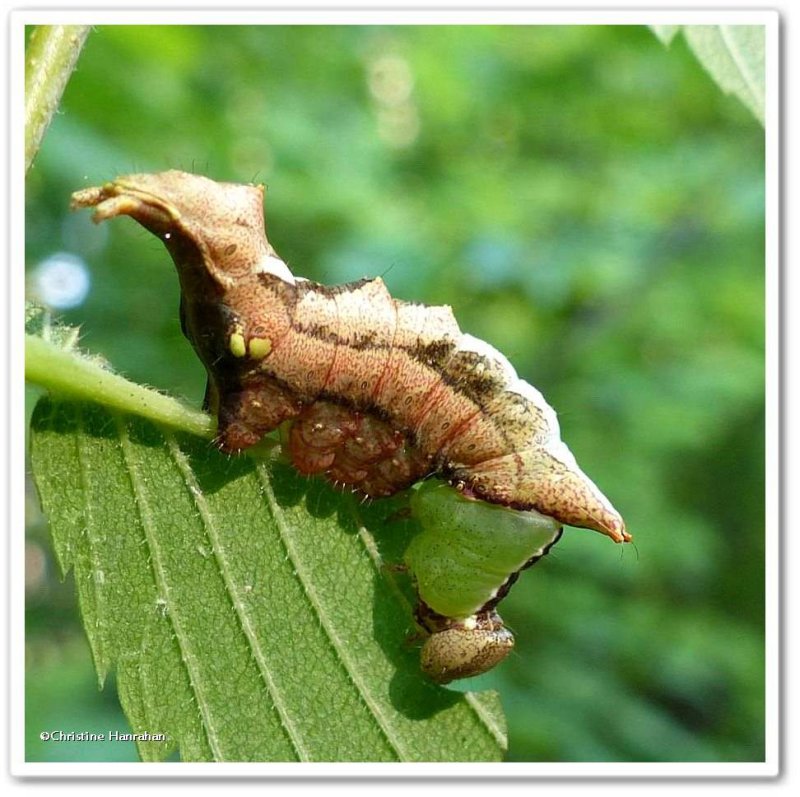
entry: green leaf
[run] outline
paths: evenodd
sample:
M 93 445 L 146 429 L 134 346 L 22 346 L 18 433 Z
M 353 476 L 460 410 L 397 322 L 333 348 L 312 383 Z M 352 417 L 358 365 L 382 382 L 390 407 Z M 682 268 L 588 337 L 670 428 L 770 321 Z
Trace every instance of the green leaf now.
M 417 649 L 407 641 L 413 627 L 407 580 L 384 566 L 380 553 L 387 549 L 395 562 L 412 524 L 390 520 L 398 502 L 377 502 L 362 512 L 352 499 L 318 481 L 301 479 L 282 462 L 225 457 L 205 440 L 175 433 L 152 423 L 87 402 L 42 398 L 33 413 L 31 436 L 31 464 L 62 572 L 73 569 L 83 618 L 101 684 L 110 668 L 116 665 L 121 702 L 135 733 L 166 733 L 167 741 L 138 741 L 143 760 L 161 760 L 177 747 L 184 761 L 417 761 L 498 760 L 505 749 L 505 725 L 496 693 L 466 694 L 435 687 L 420 676 Z
M 664 45 L 669 45 L 675 36 L 680 32 L 681 26 L 677 25 L 650 25 L 651 29 Z
M 664 44 L 669 45 L 677 32 L 682 31 L 689 45 L 702 65 L 724 92 L 738 97 L 751 111 L 763 126 L 765 119 L 765 30 L 763 26 L 728 25 L 706 26 L 685 25 L 681 26 L 652 26 L 652 30 Z

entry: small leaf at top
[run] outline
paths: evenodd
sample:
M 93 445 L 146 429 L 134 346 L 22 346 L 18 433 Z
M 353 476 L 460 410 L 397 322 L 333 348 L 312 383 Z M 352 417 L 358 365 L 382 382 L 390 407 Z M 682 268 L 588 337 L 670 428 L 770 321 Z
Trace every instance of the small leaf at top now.
M 661 40 L 663 44 L 668 45 L 670 44 L 675 36 L 680 30 L 681 26 L 675 25 L 651 25 L 650 27 L 657 37 Z
M 765 26 L 731 25 L 701 26 L 693 25 L 674 26 L 664 25 L 654 25 L 650 28 L 665 45 L 669 45 L 678 32 L 682 31 L 690 47 L 702 65 L 722 90 L 727 94 L 734 94 L 742 101 L 764 126 L 765 119 Z

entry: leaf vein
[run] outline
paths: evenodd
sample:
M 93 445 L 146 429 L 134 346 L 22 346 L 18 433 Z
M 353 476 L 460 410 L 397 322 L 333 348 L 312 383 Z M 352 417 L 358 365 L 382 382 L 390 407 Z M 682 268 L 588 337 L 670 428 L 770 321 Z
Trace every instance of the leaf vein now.
M 181 655 L 181 660 L 186 668 L 190 684 L 201 719 L 206 737 L 215 759 L 222 760 L 220 740 L 214 722 L 207 709 L 207 702 L 203 697 L 202 679 L 194 663 L 194 656 L 191 651 L 192 646 L 189 636 L 183 628 L 170 596 L 170 589 L 163 562 L 160 557 L 160 547 L 157 540 L 156 524 L 146 498 L 141 476 L 136 461 L 136 457 L 131 445 L 125 421 L 117 415 L 115 415 L 123 457 L 133 491 L 140 521 L 148 548 L 153 575 L 159 597 L 164 600 L 167 609 L 166 614 L 173 629 Z
M 387 742 L 400 760 L 409 760 L 406 752 L 391 732 L 391 724 L 378 702 L 373 698 L 350 656 L 344 643 L 326 613 L 315 589 L 313 580 L 307 571 L 291 539 L 291 534 L 280 511 L 269 479 L 265 470 L 267 466 L 262 464 L 256 469 L 271 513 L 275 521 L 284 548 L 307 598 L 334 650 L 347 676 L 354 685 Z
M 263 682 L 271 698 L 287 737 L 297 753 L 299 761 L 310 761 L 312 756 L 301 738 L 301 733 L 294 722 L 277 685 L 271 675 L 265 652 L 255 631 L 254 624 L 245 608 L 245 602 L 231 576 L 231 567 L 226 557 L 213 514 L 195 477 L 186 455 L 180 447 L 172 434 L 165 433 L 170 454 L 174 460 L 199 513 L 208 537 L 233 609 L 253 655 Z

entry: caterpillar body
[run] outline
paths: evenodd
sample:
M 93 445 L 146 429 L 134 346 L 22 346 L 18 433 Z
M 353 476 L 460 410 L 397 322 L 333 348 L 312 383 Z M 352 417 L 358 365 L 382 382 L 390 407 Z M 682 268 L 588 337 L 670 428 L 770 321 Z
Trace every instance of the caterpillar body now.
M 619 543 L 631 540 L 620 514 L 580 468 L 561 438 L 556 414 L 538 390 L 519 378 L 509 361 L 491 346 L 461 332 L 449 307 L 430 307 L 393 299 L 379 278 L 330 287 L 295 277 L 267 241 L 263 213 L 263 186 L 222 183 L 176 170 L 161 173 L 132 175 L 73 193 L 72 208 L 95 207 L 95 222 L 127 214 L 163 240 L 177 268 L 181 287 L 181 325 L 209 374 L 205 405 L 218 417 L 218 444 L 223 451 L 238 452 L 255 444 L 266 434 L 288 421 L 288 453 L 295 467 L 304 474 L 319 474 L 371 497 L 391 495 L 434 473 L 470 496 L 514 510 L 533 510 L 557 522 L 597 530 Z
M 556 414 L 538 390 L 519 378 L 508 360 L 488 344 L 460 331 L 449 307 L 431 307 L 392 299 L 380 278 L 329 287 L 294 276 L 267 241 L 263 215 L 263 186 L 222 183 L 179 171 L 128 176 L 72 194 L 72 208 L 94 207 L 95 222 L 127 214 L 163 240 L 176 266 L 181 286 L 180 325 L 206 368 L 208 380 L 204 405 L 218 417 L 217 442 L 223 451 L 235 453 L 252 446 L 280 425 L 290 461 L 303 474 L 318 474 L 370 497 L 388 496 L 437 474 L 414 489 L 410 504 L 423 530 L 410 544 L 405 557 L 417 588 L 416 621 L 427 637 L 421 652 L 421 669 L 438 684 L 486 672 L 507 656 L 515 641 L 495 609 L 522 570 L 539 560 L 561 536 L 562 523 L 597 530 L 619 543 L 631 540 L 619 513 L 580 468 L 561 438 Z
M 472 499 L 439 480 L 427 480 L 411 493 L 411 507 L 423 531 L 412 539 L 405 553 L 405 561 L 416 582 L 418 601 L 415 614 L 418 625 L 428 634 L 421 651 L 421 669 L 433 680 L 441 684 L 486 672 L 505 658 L 514 646 L 514 635 L 505 626 L 496 609 L 522 570 L 531 566 L 544 556 L 561 537 L 563 529 L 557 521 L 533 511 L 516 511 Z

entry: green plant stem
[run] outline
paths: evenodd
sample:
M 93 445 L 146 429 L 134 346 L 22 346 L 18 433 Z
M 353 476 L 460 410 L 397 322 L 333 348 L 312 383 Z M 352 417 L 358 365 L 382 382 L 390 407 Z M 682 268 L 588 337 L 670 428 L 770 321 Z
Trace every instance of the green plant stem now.
M 42 139 L 59 104 L 62 94 L 76 63 L 91 26 L 58 26 L 37 26 L 31 35 L 26 52 L 25 79 L 25 164 L 28 171 L 40 146 Z
M 43 387 L 54 393 L 95 402 L 111 408 L 145 417 L 157 423 L 209 439 L 214 435 L 215 425 L 212 418 L 154 390 L 133 383 L 105 369 L 96 362 L 78 355 L 36 336 L 26 335 L 25 345 L 26 381 Z

